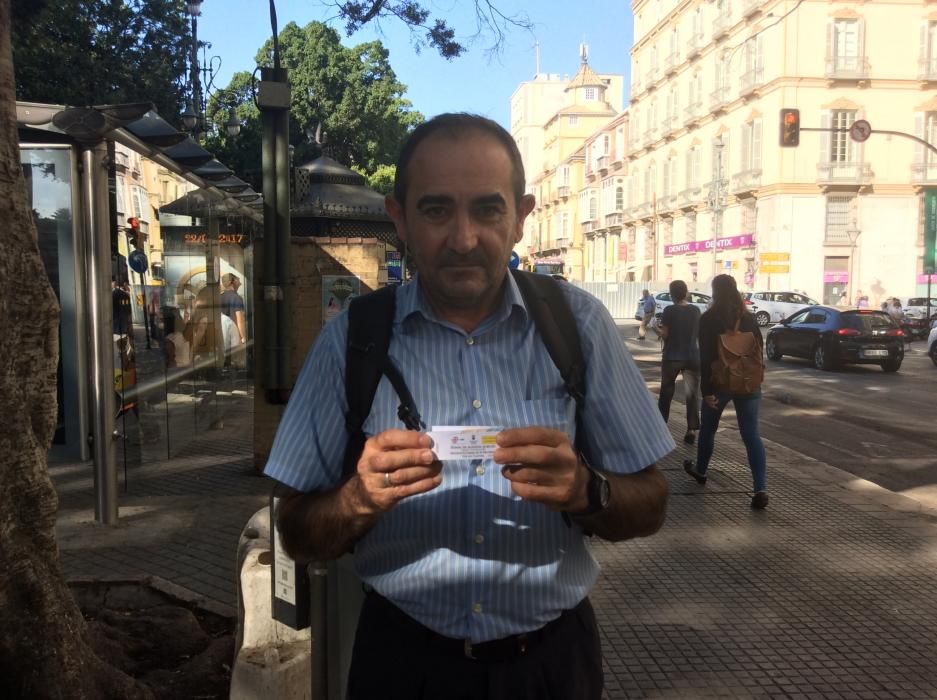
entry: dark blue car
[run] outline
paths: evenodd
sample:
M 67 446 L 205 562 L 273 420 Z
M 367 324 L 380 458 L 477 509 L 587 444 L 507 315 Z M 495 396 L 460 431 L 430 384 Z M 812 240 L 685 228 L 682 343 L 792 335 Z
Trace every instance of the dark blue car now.
M 832 307 L 815 305 L 801 310 L 774 327 L 767 334 L 765 348 L 768 359 L 778 361 L 785 355 L 806 358 L 812 361 L 815 367 L 822 370 L 832 370 L 843 364 L 878 364 L 887 372 L 896 372 L 900 367 L 904 357 L 904 333 L 887 313 L 870 310 L 840 310 Z

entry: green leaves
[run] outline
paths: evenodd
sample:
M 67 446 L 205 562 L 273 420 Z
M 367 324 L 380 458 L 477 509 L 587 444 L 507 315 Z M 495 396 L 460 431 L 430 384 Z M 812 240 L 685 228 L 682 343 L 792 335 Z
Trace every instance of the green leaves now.
M 191 46 L 184 4 L 176 0 L 45 0 L 40 10 L 14 15 L 13 41 L 17 99 L 73 106 L 140 101 L 154 101 L 160 114 L 172 122 L 182 110 L 186 47 Z

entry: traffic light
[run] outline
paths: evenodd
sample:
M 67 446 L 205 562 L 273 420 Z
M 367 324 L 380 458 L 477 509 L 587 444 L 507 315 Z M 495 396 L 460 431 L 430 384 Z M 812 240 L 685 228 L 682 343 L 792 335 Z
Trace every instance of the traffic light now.
M 797 147 L 799 144 L 800 130 L 801 127 L 799 109 L 783 108 L 780 112 L 780 147 Z
M 135 217 L 129 217 L 127 220 L 127 228 L 126 230 L 129 244 L 135 249 L 142 249 L 142 243 L 139 219 Z

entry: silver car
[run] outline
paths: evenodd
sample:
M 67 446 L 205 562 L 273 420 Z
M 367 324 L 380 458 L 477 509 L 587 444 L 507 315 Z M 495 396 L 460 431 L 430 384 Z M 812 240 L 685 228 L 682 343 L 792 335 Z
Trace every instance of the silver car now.
M 748 309 L 754 316 L 759 326 L 764 327 L 772 323 L 777 323 L 789 317 L 796 312 L 808 306 L 817 305 L 818 302 L 800 293 L 788 291 L 753 291 L 742 294 Z

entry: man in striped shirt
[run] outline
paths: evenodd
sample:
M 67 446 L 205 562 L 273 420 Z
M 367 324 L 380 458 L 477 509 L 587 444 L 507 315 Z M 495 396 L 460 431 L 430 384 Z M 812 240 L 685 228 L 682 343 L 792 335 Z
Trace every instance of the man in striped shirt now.
M 523 166 L 514 139 L 495 122 L 469 114 L 441 115 L 417 128 L 399 156 L 394 192 L 385 204 L 418 269 L 413 281 L 398 288 L 389 355 L 403 375 L 427 426 L 499 426 L 498 448 L 490 460 L 437 461 L 429 435 L 402 429 L 396 411 L 398 398 L 386 378 L 381 381 L 363 431 L 369 436 L 352 477 L 341 477 L 346 442 L 344 366 L 347 313 L 327 324 L 307 358 L 276 437 L 265 472 L 290 488 L 277 513 L 284 546 L 298 560 L 332 559 L 354 549 L 355 567 L 370 591 L 362 608 L 349 679 L 350 698 L 600 698 L 602 689 L 601 653 L 595 618 L 587 597 L 599 573 L 585 532 L 613 541 L 654 534 L 665 518 L 668 485 L 653 463 L 674 449 L 672 440 L 609 314 L 595 298 L 571 285 L 560 283 L 578 324 L 587 370 L 583 423 L 592 466 L 585 464 L 574 447 L 576 408 L 537 331 L 507 265 L 535 201 L 525 190 Z

